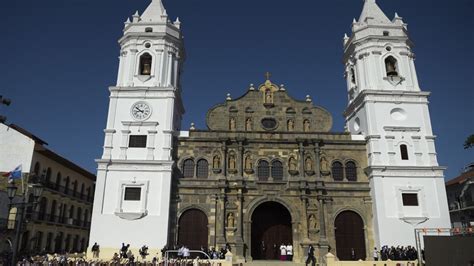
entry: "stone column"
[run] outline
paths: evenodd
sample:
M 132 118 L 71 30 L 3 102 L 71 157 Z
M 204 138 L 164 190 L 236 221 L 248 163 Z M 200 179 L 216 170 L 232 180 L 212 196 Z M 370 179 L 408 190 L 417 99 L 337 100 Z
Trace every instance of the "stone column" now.
M 305 165 L 304 150 L 303 142 L 302 141 L 298 141 L 299 149 L 300 162 L 299 167 L 300 176 L 303 177 L 305 177 L 306 173 L 305 175 L 304 163 Z
M 243 231 L 243 197 L 242 192 L 243 194 L 242 188 L 239 188 L 238 190 L 237 199 L 238 211 L 238 215 L 236 218 L 235 216 L 236 220 L 237 229 L 235 237 L 235 250 L 233 253 L 236 257 L 238 259 L 242 259 L 244 254 L 244 250 Z
M 320 143 L 318 142 L 314 142 L 314 150 L 315 156 L 314 154 L 315 162 L 315 177 L 317 178 L 321 178 L 321 174 L 320 159 L 320 150 L 321 152 Z
M 238 142 L 238 152 L 239 150 L 238 159 L 238 175 L 239 177 L 243 177 L 244 173 L 244 152 L 243 143 L 243 139 L 239 139 Z
M 326 224 L 325 215 L 325 197 L 322 195 L 318 195 L 317 200 L 318 198 L 319 206 L 319 210 L 320 230 L 320 237 L 318 245 L 319 253 L 319 262 L 323 261 L 324 256 L 328 253 L 329 249 L 329 244 L 327 238 Z
M 310 241 L 309 234 L 308 214 L 308 198 L 305 194 L 304 196 L 305 191 L 302 191 L 301 200 L 302 205 L 304 212 L 303 210 L 303 215 L 302 219 L 305 230 L 306 229 L 303 235 L 303 242 L 305 243 Z
M 225 195 L 223 191 L 222 190 L 220 195 L 216 194 L 215 196 L 216 204 L 216 221 L 215 219 L 216 227 L 216 236 L 214 246 L 225 244 L 226 241 L 225 236 Z
M 221 149 L 223 154 L 222 163 L 223 173 L 224 177 L 227 177 L 227 150 L 228 152 L 226 141 L 225 139 L 223 142 L 222 140 L 222 145 Z

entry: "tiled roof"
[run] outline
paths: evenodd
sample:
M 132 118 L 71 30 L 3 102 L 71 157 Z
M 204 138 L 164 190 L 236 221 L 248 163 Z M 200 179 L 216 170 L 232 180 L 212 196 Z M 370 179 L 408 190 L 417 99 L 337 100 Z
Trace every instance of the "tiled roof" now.
M 474 169 L 469 171 L 468 171 L 461 174 L 461 175 L 446 182 L 446 186 L 448 186 L 458 184 L 462 184 L 468 180 L 469 178 L 473 178 L 474 176 Z

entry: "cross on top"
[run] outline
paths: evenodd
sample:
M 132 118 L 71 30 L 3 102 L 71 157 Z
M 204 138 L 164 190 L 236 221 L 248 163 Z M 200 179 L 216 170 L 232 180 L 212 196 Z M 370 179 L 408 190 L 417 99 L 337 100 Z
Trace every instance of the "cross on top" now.
M 267 80 L 270 80 L 271 74 L 270 72 L 266 72 L 265 75 Z

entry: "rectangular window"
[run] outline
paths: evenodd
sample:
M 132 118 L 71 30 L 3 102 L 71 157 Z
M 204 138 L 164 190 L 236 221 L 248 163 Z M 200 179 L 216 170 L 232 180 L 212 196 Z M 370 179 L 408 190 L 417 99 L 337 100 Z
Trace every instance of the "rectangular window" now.
M 405 206 L 419 206 L 418 201 L 417 193 L 402 193 L 402 198 L 404 207 Z
M 126 187 L 128 188 L 125 188 L 125 193 L 124 200 L 127 201 L 140 201 L 141 199 L 141 188 L 130 187 Z
M 132 148 L 146 148 L 147 144 L 147 136 L 145 135 L 131 135 L 129 141 L 129 147 Z

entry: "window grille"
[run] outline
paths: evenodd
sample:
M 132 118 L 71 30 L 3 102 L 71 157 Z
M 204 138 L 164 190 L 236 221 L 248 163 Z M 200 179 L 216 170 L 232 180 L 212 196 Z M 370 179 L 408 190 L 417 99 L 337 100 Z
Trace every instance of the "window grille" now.
M 203 159 L 202 159 L 197 162 L 197 178 L 208 178 L 209 172 L 208 170 L 209 168 L 207 160 Z
M 273 161 L 272 164 L 271 173 L 274 180 L 283 180 L 283 166 L 281 162 L 279 161 Z
M 332 171 L 333 179 L 336 181 L 342 181 L 343 179 L 343 167 L 342 163 L 338 162 L 334 162 L 332 165 Z
M 257 174 L 258 180 L 263 181 L 267 181 L 269 177 L 270 173 L 269 164 L 267 161 L 263 161 L 263 160 L 259 162 L 257 169 Z
M 185 160 L 183 164 L 183 177 L 188 178 L 190 178 L 194 177 L 194 164 L 193 160 L 189 159 L 187 160 Z
M 347 162 L 345 166 L 346 177 L 348 181 L 357 181 L 357 171 L 356 164 L 353 162 Z

